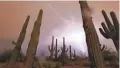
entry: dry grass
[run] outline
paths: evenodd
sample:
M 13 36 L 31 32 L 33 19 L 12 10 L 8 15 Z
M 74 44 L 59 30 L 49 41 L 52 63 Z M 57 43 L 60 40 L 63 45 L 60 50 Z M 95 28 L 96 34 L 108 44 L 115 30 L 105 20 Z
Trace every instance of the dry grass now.
M 81 60 L 77 61 L 74 61 L 67 64 L 61 67 L 64 68 L 90 68 L 89 65 L 89 61 L 85 60 Z M 17 61 L 15 65 L 14 64 L 14 68 L 25 68 L 26 65 L 25 62 L 23 62 Z M 118 68 L 113 66 L 117 65 L 115 64 L 111 64 L 106 62 L 105 67 L 106 68 Z M 6 65 L 6 63 L 0 63 L 0 68 L 4 68 Z M 50 62 L 46 61 L 43 63 L 47 64 L 51 63 L 49 64 L 55 64 L 55 62 Z M 43 64 L 39 62 L 37 62 L 40 64 Z M 43 66 L 42 68 L 44 68 Z

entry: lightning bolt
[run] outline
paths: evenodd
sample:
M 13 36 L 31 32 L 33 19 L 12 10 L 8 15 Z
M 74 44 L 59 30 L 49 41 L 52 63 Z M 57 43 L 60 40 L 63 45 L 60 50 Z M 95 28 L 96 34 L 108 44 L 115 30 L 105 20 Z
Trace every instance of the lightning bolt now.
M 58 15 L 60 19 L 64 21 L 65 20 L 54 8 L 50 5 L 52 4 L 48 4 L 51 9 Z

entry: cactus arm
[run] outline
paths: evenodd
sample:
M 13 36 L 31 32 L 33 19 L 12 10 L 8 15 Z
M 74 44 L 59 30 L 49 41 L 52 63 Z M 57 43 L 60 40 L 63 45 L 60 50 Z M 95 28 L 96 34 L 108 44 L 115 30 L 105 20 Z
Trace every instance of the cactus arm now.
M 104 23 L 103 21 L 101 24 L 106 34 L 110 33 L 109 32 L 109 31 L 105 24 Z
M 48 46 L 48 49 L 51 53 L 51 49 L 50 46 Z
M 14 45 L 16 45 L 18 44 L 14 41 L 12 41 L 13 46 Z
M 102 13 L 105 19 L 107 25 L 109 29 L 109 30 L 113 30 L 114 29 L 113 26 L 110 21 L 108 17 L 107 16 L 106 12 L 103 10 L 102 9 Z
M 66 50 L 67 53 L 68 49 L 68 47 Z
M 109 37 L 100 27 L 99 29 L 100 32 L 105 38 L 109 39 Z
M 117 39 L 113 41 L 115 45 L 118 45 L 119 45 L 119 24 L 116 16 L 114 12 L 112 12 L 114 11 L 110 12 L 111 17 L 114 25 L 114 27 L 116 30 L 116 36 L 115 39 Z M 117 49 L 118 51 L 119 49 L 118 50 L 119 46 L 118 46 Z
M 119 28 L 119 24 L 116 16 L 114 12 L 112 12 L 114 11 L 110 12 L 111 17 L 115 28 L 117 31 Z
M 110 12 L 110 16 L 111 16 L 113 23 L 113 26 L 109 19 L 108 19 L 107 15 L 104 10 L 102 10 L 102 14 L 103 14 L 104 18 L 105 19 L 107 25 L 105 26 L 105 24 L 102 24 L 102 27 L 103 27 L 104 31 L 100 27 L 99 30 L 100 32 L 105 38 L 109 39 L 109 38 L 112 39 L 113 42 L 117 50 L 119 55 L 119 24 L 116 16 L 115 13 L 113 11 L 112 12 Z M 106 27 L 106 26 L 108 26 Z M 108 29 L 107 28 L 108 27 Z M 107 29 L 107 30 L 106 29 Z M 104 32 L 105 31 L 105 32 Z
M 56 51 L 59 52 L 61 50 Z
M 105 45 L 103 45 L 103 48 L 102 46 L 101 51 L 104 51 L 105 49 Z

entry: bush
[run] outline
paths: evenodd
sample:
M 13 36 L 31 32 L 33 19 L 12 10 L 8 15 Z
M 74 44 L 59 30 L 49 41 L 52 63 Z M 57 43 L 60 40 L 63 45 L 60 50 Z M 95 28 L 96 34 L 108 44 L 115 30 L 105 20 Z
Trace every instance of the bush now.
M 88 58 L 87 54 L 86 54 L 81 51 L 80 52 L 78 58 L 80 60 L 84 60 L 88 59 Z
M 0 54 L 0 62 L 4 62 L 10 60 L 11 54 L 12 56 L 12 51 L 10 50 L 8 50 Z
M 102 53 L 103 53 L 104 60 L 107 61 L 111 61 L 118 58 L 116 57 L 118 56 L 114 55 L 114 51 L 113 53 L 110 49 L 105 49 Z
M 61 68 L 62 64 L 58 62 L 48 61 L 42 64 L 44 68 Z
M 61 63 L 63 64 L 61 65 L 68 64 L 70 61 L 67 55 L 64 56 L 64 57 L 60 55 L 59 54 L 57 61 Z
M 5 62 L 9 60 L 10 60 L 12 54 L 12 50 L 8 50 L 4 51 L 4 52 L 0 54 L 0 62 Z M 22 53 L 20 53 L 20 55 L 18 59 L 19 61 L 23 61 L 25 58 L 24 54 Z

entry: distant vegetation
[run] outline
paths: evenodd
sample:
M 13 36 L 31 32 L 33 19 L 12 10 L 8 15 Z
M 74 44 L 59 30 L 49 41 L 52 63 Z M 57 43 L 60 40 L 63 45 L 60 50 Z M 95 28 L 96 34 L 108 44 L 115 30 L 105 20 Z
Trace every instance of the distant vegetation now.
M 0 62 L 4 62 L 9 61 L 12 55 L 12 50 L 8 50 L 4 51 L 4 52 L 0 54 Z M 18 59 L 19 61 L 23 61 L 25 58 L 24 54 L 21 52 L 19 58 Z

